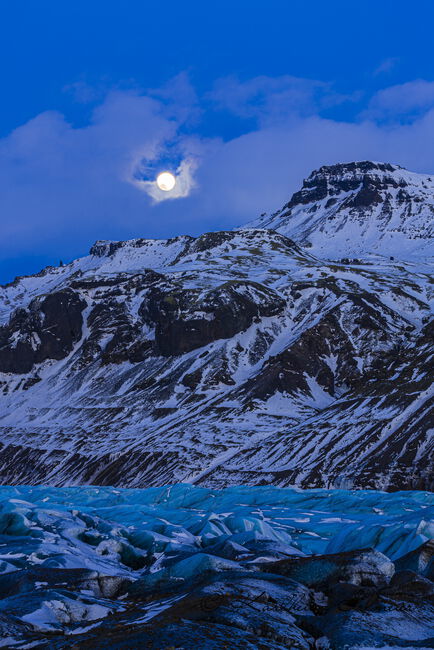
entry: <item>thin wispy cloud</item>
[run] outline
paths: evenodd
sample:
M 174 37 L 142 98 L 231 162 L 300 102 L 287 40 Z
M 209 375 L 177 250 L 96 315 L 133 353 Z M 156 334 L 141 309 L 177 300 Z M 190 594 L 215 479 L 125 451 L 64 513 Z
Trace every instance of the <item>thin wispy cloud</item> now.
M 295 116 L 307 116 L 317 113 L 323 109 L 353 100 L 353 95 L 347 95 L 336 92 L 332 84 L 320 81 L 305 79 L 286 75 L 278 77 L 261 76 L 242 82 L 234 76 L 218 80 L 215 84 L 213 89 L 207 96 L 217 109 L 229 111 L 243 118 L 255 118 L 262 124 L 267 124 L 285 121 Z
M 420 79 L 401 84 L 391 86 L 380 91 L 373 96 L 366 111 L 364 112 L 364 116 L 372 119 L 380 119 L 399 120 L 404 119 L 408 121 L 434 108 L 434 82 Z
M 384 75 L 389 73 L 396 68 L 400 61 L 399 57 L 389 57 L 384 59 L 373 72 L 374 76 Z

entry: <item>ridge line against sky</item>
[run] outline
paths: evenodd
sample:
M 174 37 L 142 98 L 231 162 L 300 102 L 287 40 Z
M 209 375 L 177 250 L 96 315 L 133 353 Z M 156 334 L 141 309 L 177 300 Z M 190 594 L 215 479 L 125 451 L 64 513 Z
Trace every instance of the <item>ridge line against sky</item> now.
M 142 4 L 132 0 L 129 13 L 119 14 L 117 2 L 93 3 L 89 8 L 80 0 L 74 8 L 56 7 L 49 0 L 40 3 L 38 13 L 30 6 L 18 25 L 19 36 L 4 31 L 2 44 L 10 63 L 4 74 L 5 101 L 0 116 L 0 200 L 1 204 L 0 283 L 20 274 L 38 271 L 42 266 L 85 254 L 94 240 L 139 237 L 163 237 L 236 227 L 257 217 L 261 212 L 277 210 L 315 167 L 342 161 L 373 159 L 397 163 L 414 171 L 434 173 L 434 61 L 423 35 L 434 13 L 432 4 L 421 1 L 412 13 L 403 14 L 404 2 L 365 3 L 364 12 L 339 1 L 330 4 L 328 14 L 320 2 L 314 2 L 309 12 L 298 3 L 270 2 L 251 2 L 247 16 L 240 1 L 230 14 L 227 1 L 222 2 L 218 14 L 194 1 L 187 3 L 183 15 L 179 5 L 169 2 L 163 17 L 154 6 L 145 12 Z M 180 173 L 179 193 L 162 198 L 149 192 L 149 185 L 162 168 Z M 376 23 L 371 25 L 369 10 L 376 6 Z M 303 40 L 303 29 L 310 37 L 308 45 Z M 218 28 L 220 53 L 215 51 Z M 205 37 L 212 20 L 215 28 Z M 410 33 L 417 23 L 418 33 Z

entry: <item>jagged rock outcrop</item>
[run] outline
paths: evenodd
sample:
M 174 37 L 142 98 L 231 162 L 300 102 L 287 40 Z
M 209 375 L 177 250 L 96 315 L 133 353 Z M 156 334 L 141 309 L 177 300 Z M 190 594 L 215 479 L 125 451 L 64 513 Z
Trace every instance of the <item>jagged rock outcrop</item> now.
M 230 281 L 208 292 L 190 289 L 173 288 L 165 291 L 158 288 L 148 294 L 139 311 L 149 325 L 155 326 L 155 337 L 157 352 L 165 356 L 179 355 L 204 346 L 219 339 L 228 339 L 245 330 L 257 319 L 274 316 L 282 312 L 285 306 L 285 300 L 275 292 L 257 283 L 242 281 Z
M 3 325 L 0 329 L 0 372 L 22 374 L 30 372 L 35 365 L 43 362 L 48 359 L 61 360 L 71 352 L 73 345 L 81 338 L 83 321 L 82 313 L 87 303 L 78 294 L 70 289 L 64 289 L 32 300 L 27 309 L 19 308 L 13 312 L 7 325 Z

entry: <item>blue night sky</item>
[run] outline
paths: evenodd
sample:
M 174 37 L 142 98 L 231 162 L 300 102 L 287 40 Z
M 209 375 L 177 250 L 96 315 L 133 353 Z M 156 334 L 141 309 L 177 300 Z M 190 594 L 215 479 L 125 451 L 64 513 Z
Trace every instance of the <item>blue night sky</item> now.
M 125 239 L 133 237 L 166 237 L 234 227 L 280 207 L 311 170 L 323 164 L 366 158 L 395 162 L 416 171 L 434 173 L 434 3 L 430 0 L 411 2 L 383 0 L 352 3 L 345 1 L 238 0 L 213 2 L 81 1 L 73 2 L 18 0 L 1 5 L 0 31 L 2 99 L 0 111 L 0 282 L 86 253 L 95 239 Z M 151 193 L 155 174 L 166 168 L 180 175 L 180 195 L 160 200 Z

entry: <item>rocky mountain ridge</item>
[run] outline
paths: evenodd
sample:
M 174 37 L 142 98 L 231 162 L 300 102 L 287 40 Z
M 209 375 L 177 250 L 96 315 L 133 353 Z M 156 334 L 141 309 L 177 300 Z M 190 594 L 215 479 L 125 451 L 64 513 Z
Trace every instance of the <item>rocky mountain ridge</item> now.
M 364 256 L 368 253 L 391 254 L 403 259 L 433 255 L 434 221 L 434 176 L 412 173 L 396 165 L 363 161 L 322 167 L 314 172 L 303 182 L 303 186 L 282 209 L 269 216 L 265 215 L 251 224 L 255 227 L 264 227 L 274 229 L 309 247 L 317 256 L 329 258 L 337 256 L 360 255 Z
M 0 289 L 0 479 L 2 483 L 95 484 L 130 486 L 160 485 L 182 481 L 217 487 L 234 484 L 300 485 L 304 487 L 366 487 L 390 490 L 402 488 L 433 489 L 433 282 L 430 252 L 434 191 L 432 180 L 386 164 L 364 162 L 323 168 L 312 174 L 273 221 L 236 230 L 158 240 L 137 239 L 124 242 L 96 242 L 88 256 L 61 267 L 50 267 L 35 276 L 20 278 Z M 344 258 L 330 255 L 345 242 L 355 222 L 366 224 L 359 233 L 365 251 L 355 259 L 352 236 Z M 379 248 L 371 247 L 374 231 Z M 328 243 L 328 255 L 318 256 Z

